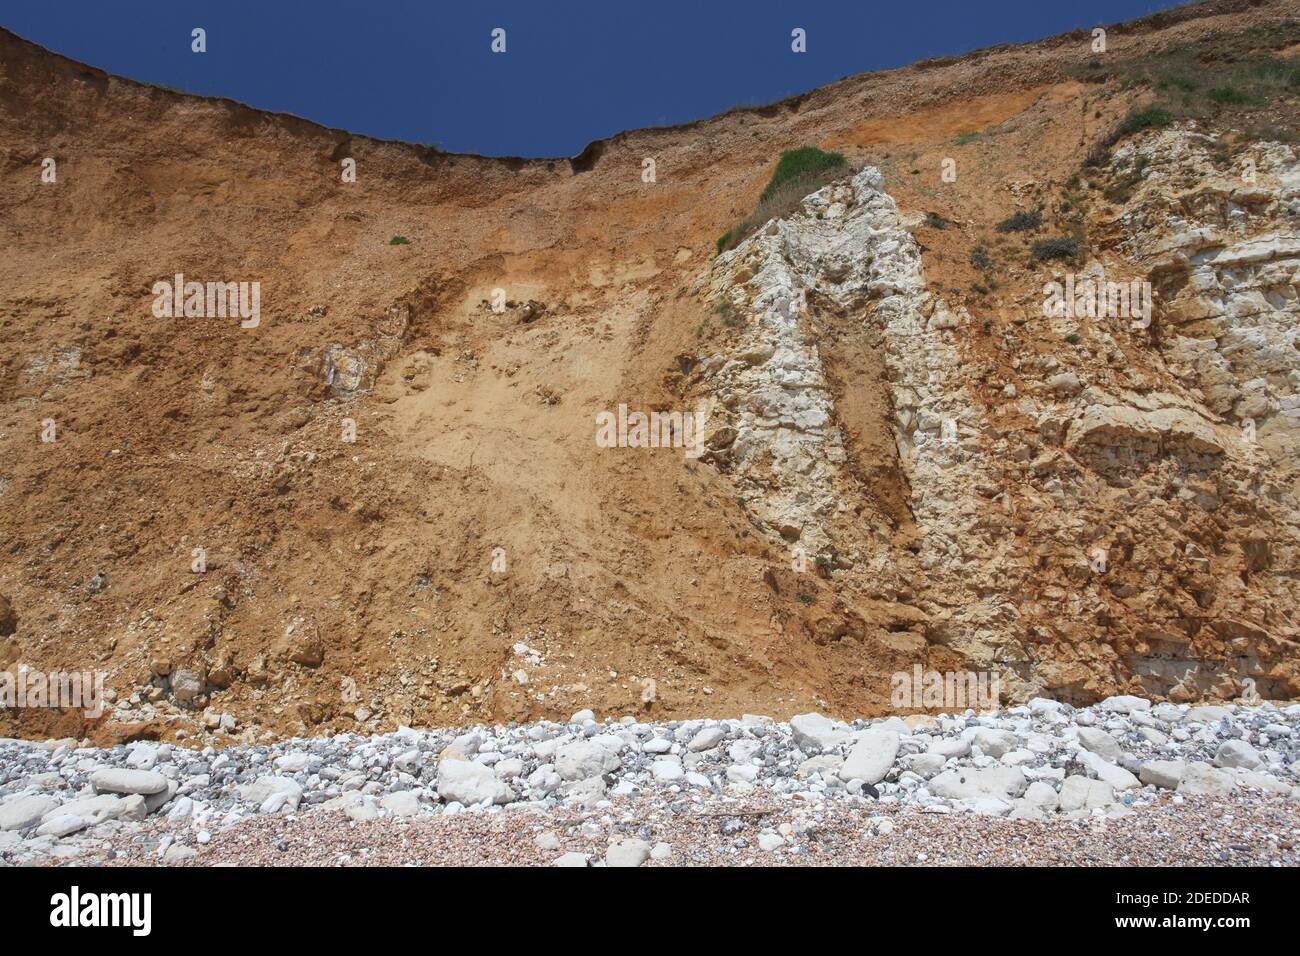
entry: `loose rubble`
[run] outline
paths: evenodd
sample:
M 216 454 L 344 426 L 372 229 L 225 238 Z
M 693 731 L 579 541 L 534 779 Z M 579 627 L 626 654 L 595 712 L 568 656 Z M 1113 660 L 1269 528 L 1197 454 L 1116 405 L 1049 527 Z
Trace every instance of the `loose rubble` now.
M 1113 820 L 1163 801 L 1242 795 L 1280 800 L 1289 819 L 1300 823 L 1300 705 L 1192 706 L 1113 697 L 1086 709 L 1040 698 L 1000 713 L 915 715 L 845 723 L 817 714 L 798 715 L 786 724 L 753 714 L 730 720 L 640 721 L 631 717 L 600 723 L 587 713 L 570 722 L 422 731 L 407 728 L 379 737 L 348 735 L 197 751 L 145 741 L 104 750 L 77 746 L 75 741 L 28 742 L 0 739 L 0 861 L 19 865 L 74 859 L 147 833 L 153 857 L 166 863 L 189 859 L 213 838 L 253 818 L 332 810 L 358 822 L 520 809 L 542 814 L 598 811 L 630 798 L 679 809 L 703 803 L 763 798 L 800 806 L 837 806 L 861 813 L 864 827 L 881 811 L 992 816 L 1039 823 Z M 556 851 L 556 864 L 638 865 L 666 855 L 644 835 L 618 840 L 591 860 Z M 759 845 L 776 851 L 790 834 L 759 832 Z

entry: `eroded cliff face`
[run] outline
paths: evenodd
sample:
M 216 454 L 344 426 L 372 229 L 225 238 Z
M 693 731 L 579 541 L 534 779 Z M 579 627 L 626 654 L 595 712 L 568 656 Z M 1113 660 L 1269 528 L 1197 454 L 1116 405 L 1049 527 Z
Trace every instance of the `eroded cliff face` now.
M 628 132 L 569 162 L 449 156 L 109 78 L 3 34 L 0 64 L 0 221 L 11 252 L 0 264 L 0 313 L 6 344 L 0 400 L 0 667 L 105 671 L 114 706 L 94 724 L 56 713 L 0 714 L 0 733 L 228 738 L 566 716 L 580 708 L 670 716 L 819 710 L 853 717 L 891 711 L 891 675 L 916 668 L 998 673 L 1005 702 L 1037 694 L 1083 703 L 1124 691 L 1175 699 L 1297 696 L 1297 163 L 1294 147 L 1194 123 L 1120 138 L 1099 168 L 1087 159 L 1139 98 L 1116 79 L 1084 84 L 1065 71 L 1092 58 L 1085 34 L 847 80 L 788 102 L 679 128 Z M 854 171 L 718 257 L 716 236 L 752 209 L 780 151 L 811 143 L 842 151 Z M 1111 49 L 1124 56 L 1213 36 L 1291 35 L 1291 6 L 1221 1 L 1112 32 Z M 151 284 L 179 272 L 203 281 L 262 280 L 261 325 L 151 316 Z M 596 422 L 618 409 L 706 414 L 704 450 L 601 446 Z M 1036 239 L 1075 231 L 1084 241 L 1077 261 L 1035 259 L 1015 236 L 991 270 L 973 265 L 1003 217 L 1037 208 L 1047 217 Z M 1153 290 L 1152 311 L 1045 307 L 1050 283 Z M 59 157 L 59 184 L 39 184 L 41 158 Z M 358 182 L 339 183 L 339 157 L 357 159 Z M 646 156 L 657 158 L 658 183 L 640 177 Z M 43 421 L 57 422 L 57 442 L 39 441 Z
M 1125 205 L 1097 227 L 1117 239 L 1080 267 L 1070 308 L 1023 317 L 1080 346 L 1012 359 L 1026 383 L 1002 386 L 996 417 L 976 398 L 985 368 L 963 356 L 962 340 L 976 334 L 968 311 L 947 304 L 925 277 L 920 252 L 875 167 L 809 195 L 800 209 L 714 261 L 706 293 L 743 324 L 727 351 L 700 357 L 699 385 L 717 410 L 709 460 L 731 475 L 762 524 L 789 540 L 795 561 L 803 551 L 896 593 L 913 581 L 930 640 L 959 650 L 973 668 L 997 670 L 1015 699 L 1041 693 L 1081 700 L 1118 688 L 1179 701 L 1254 692 L 1273 698 L 1296 694 L 1296 508 L 1297 340 L 1297 168 L 1294 150 L 1281 144 L 1255 143 L 1221 169 L 1212 163 L 1202 134 L 1179 130 L 1138 137 L 1116 152 L 1118 166 L 1139 163 L 1146 175 Z M 883 357 L 882 394 L 915 537 L 913 549 L 893 549 L 873 528 L 853 450 L 849 453 L 818 344 L 827 322 L 856 321 L 871 331 Z M 1149 283 L 1157 304 L 1150 312 L 1088 304 L 1083 289 L 1130 288 L 1135 277 Z
M 1295 388 L 1295 157 L 1290 147 L 1254 142 L 1212 165 L 1204 148 L 1211 140 L 1185 129 L 1138 136 L 1116 151 L 1116 166 L 1142 169 L 1142 181 L 1120 207 L 1105 210 L 1092 223 L 1102 237 L 1091 272 L 1122 282 L 1136 276 L 1156 292 L 1151 320 L 1132 315 L 1056 319 L 1056 331 L 1081 340 L 1064 374 L 1052 358 L 1040 366 L 1058 392 L 1054 401 L 1026 397 L 1021 408 L 1041 426 L 1020 451 L 1031 458 L 1016 507 L 1033 518 L 1027 543 L 1039 560 L 1040 599 L 1023 603 L 1023 625 L 1044 642 L 1026 679 L 1066 695 L 1088 695 L 1109 679 L 1143 693 L 1181 700 L 1250 692 L 1284 697 L 1296 693 L 1296 541 L 1294 418 L 1276 414 Z M 1254 158 L 1261 170 L 1253 183 L 1242 183 L 1246 160 Z
M 1250 677 L 1269 695 L 1296 686 L 1297 547 L 1300 543 L 1297 466 L 1300 389 L 1300 166 L 1293 146 L 1259 141 L 1239 145 L 1225 158 L 1215 137 L 1182 130 L 1162 132 L 1125 145 L 1117 155 L 1142 164 L 1146 174 L 1119 218 L 1124 237 L 1115 247 L 1147 275 L 1160 297 L 1160 323 L 1153 345 L 1172 393 L 1192 403 L 1199 420 L 1214 424 L 1213 436 L 1203 438 L 1199 460 L 1204 466 L 1176 496 L 1194 509 L 1177 516 L 1189 524 L 1213 518 L 1208 537 L 1183 540 L 1178 582 L 1195 603 L 1153 625 L 1150 638 L 1135 645 L 1129 662 L 1147 689 L 1177 698 L 1227 690 Z

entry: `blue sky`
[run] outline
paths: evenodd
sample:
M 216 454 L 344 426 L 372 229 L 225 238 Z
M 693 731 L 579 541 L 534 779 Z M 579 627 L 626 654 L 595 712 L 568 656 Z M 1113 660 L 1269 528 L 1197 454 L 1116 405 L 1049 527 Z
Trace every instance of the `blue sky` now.
M 0 8 L 0 25 L 51 49 L 114 73 L 205 94 L 227 96 L 260 108 L 294 113 L 331 127 L 488 155 L 569 156 L 590 142 L 628 128 L 690 121 L 736 105 L 769 102 L 854 73 L 1132 18 L 1179 4 L 1155 0 L 578 0 L 6 0 Z M 195 26 L 207 30 L 207 53 L 191 53 L 189 35 Z M 807 31 L 807 53 L 791 52 L 791 29 Z M 491 30 L 506 29 L 506 53 L 491 53 Z

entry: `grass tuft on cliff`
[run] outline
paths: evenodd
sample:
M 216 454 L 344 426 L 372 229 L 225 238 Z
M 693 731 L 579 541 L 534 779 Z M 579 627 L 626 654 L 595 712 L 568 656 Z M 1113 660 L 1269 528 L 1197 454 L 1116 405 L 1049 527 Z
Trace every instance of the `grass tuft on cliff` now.
M 718 238 L 715 248 L 718 254 L 733 248 L 771 219 L 784 217 L 797 208 L 803 198 L 829 182 L 849 175 L 852 171 L 843 155 L 808 146 L 784 152 L 761 195 L 758 207 L 746 218 Z
M 821 184 L 848 173 L 847 162 L 841 153 L 824 151 L 816 147 L 809 146 L 783 152 L 772 176 L 760 197 L 760 203 L 774 196 L 787 183 L 819 179 Z M 827 179 L 826 173 L 834 174 Z

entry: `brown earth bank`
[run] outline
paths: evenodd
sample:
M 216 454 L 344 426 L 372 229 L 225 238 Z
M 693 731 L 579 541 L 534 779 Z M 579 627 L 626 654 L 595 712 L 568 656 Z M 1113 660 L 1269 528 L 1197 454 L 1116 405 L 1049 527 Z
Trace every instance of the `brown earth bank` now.
M 1218 0 L 1109 28 L 1103 55 L 1087 31 L 849 78 L 789 100 L 681 126 L 624 132 L 567 160 L 491 159 L 372 139 L 224 100 L 194 97 L 107 75 L 0 31 L 0 336 L 0 670 L 103 671 L 114 702 L 101 720 L 50 710 L 0 711 L 0 735 L 126 740 L 221 731 L 214 740 L 564 717 L 580 708 L 668 717 L 816 710 L 855 717 L 891 711 L 891 674 L 914 669 L 995 671 L 1009 700 L 1042 693 L 1082 705 L 1122 691 L 1175 700 L 1300 695 L 1297 647 L 1297 189 L 1294 92 L 1264 102 L 1216 94 L 1163 129 L 1122 128 L 1124 118 L 1168 95 L 1169 83 L 1135 81 L 1141 63 L 1192 62 L 1207 73 L 1261 60 L 1291 62 L 1300 39 L 1297 3 Z M 853 169 L 879 168 L 884 190 L 839 184 L 840 206 L 809 206 L 715 260 L 716 238 L 752 211 L 782 152 L 807 144 L 841 152 Z M 799 266 L 809 306 L 791 327 L 828 427 L 783 419 L 782 395 L 762 390 L 766 262 Z M 1154 322 L 1043 319 L 1043 283 L 1094 267 L 1156 287 Z M 609 410 L 686 410 L 709 402 L 708 453 L 596 445 L 596 415 Z M 155 317 L 155 284 L 180 274 L 189 282 L 260 282 L 260 320 Z M 882 277 L 848 291 L 829 263 L 785 261 L 804 235 L 816 250 L 843 242 L 835 224 L 866 214 L 863 234 L 899 237 L 846 260 L 879 265 Z M 902 274 L 914 275 L 915 336 L 889 320 Z M 958 422 L 958 447 L 940 462 L 928 453 L 945 419 Z M 1073 236 L 1075 265 L 1045 258 L 1034 242 Z M 994 228 L 1019 210 L 1041 216 L 1027 232 Z M 803 464 L 781 457 L 792 434 Z

